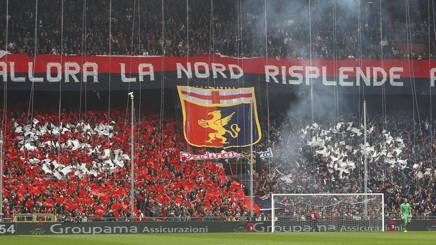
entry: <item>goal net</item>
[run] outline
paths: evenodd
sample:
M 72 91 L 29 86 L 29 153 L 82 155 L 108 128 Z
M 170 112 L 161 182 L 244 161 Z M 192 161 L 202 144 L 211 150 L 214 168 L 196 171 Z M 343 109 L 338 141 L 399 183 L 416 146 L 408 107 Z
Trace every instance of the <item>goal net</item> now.
M 384 197 L 382 193 L 378 193 L 358 194 L 355 193 L 351 194 L 272 194 L 272 201 L 271 232 L 312 232 L 335 231 L 339 232 L 350 231 L 384 231 Z

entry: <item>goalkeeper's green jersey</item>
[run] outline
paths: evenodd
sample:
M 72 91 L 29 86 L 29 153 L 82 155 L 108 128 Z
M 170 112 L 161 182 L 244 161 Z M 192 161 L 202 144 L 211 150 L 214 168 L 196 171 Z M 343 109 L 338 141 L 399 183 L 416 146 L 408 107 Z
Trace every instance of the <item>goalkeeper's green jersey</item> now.
M 400 208 L 402 215 L 408 216 L 411 215 L 411 209 L 412 209 L 409 203 L 404 203 L 400 205 Z

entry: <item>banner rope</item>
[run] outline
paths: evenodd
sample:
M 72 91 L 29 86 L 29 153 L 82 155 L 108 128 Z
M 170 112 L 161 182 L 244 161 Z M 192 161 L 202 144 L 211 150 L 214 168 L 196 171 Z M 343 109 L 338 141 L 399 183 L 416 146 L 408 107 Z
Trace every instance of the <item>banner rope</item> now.
M 164 120 L 165 94 L 164 90 L 165 88 L 165 77 L 164 72 L 162 72 L 161 76 L 160 103 L 160 116 L 159 123 L 161 136 L 160 134 L 161 139 L 159 145 L 160 146 L 159 152 L 162 156 L 162 149 L 164 142 Z M 165 15 L 164 0 L 161 0 L 161 43 L 162 53 L 161 66 L 161 70 L 164 71 L 165 67 L 164 68 L 165 62 L 164 60 L 166 55 L 165 44 Z
M 38 0 L 35 0 L 35 10 L 34 29 L 34 38 L 33 57 L 32 70 L 33 76 L 35 73 L 35 67 L 37 51 L 38 25 Z M 27 116 L 29 121 L 33 121 L 34 105 L 34 84 L 32 81 L 31 86 L 29 98 L 28 109 Z
M 64 0 L 61 0 L 61 14 L 60 41 L 60 55 L 61 71 L 63 71 L 63 59 L 64 49 L 63 45 L 64 25 Z M 59 82 L 58 107 L 58 125 L 60 128 L 62 121 L 62 82 Z M 61 151 L 61 147 L 60 144 L 57 148 L 57 162 L 60 162 Z M 61 142 L 61 134 L 58 134 L 58 142 Z
M 241 66 L 241 53 L 243 53 L 243 32 L 242 34 L 243 26 L 243 2 L 240 0 L 238 2 L 238 7 L 237 35 L 237 56 L 238 66 Z M 244 79 L 242 79 L 238 78 L 238 87 L 244 86 Z M 238 118 L 236 123 L 240 124 L 239 118 Z M 240 144 L 238 139 L 237 145 L 239 148 Z M 245 125 L 245 116 L 242 123 Z M 238 114 L 240 112 L 239 107 L 237 110 Z
M 428 66 L 430 70 L 431 64 L 430 66 L 431 62 L 432 51 L 431 42 L 430 23 L 433 23 L 433 35 L 435 38 L 436 34 L 435 24 L 434 0 L 431 1 L 432 16 L 432 20 L 431 22 L 430 15 L 430 0 L 428 0 L 428 22 L 427 20 L 428 28 Z M 435 166 L 435 162 L 434 164 L 435 159 L 433 156 L 433 137 L 434 139 L 433 132 L 434 130 L 433 125 L 434 127 L 433 111 L 432 106 L 433 108 L 433 101 L 432 92 L 431 81 L 429 84 L 429 96 L 430 116 L 429 114 L 430 120 L 430 126 L 430 157 L 432 165 L 430 166 Z
M 108 44 L 109 66 L 111 70 L 112 68 L 112 0 L 109 0 L 109 29 Z M 108 83 L 108 98 L 107 113 L 107 117 L 109 124 L 111 120 L 111 74 L 109 74 Z
M 190 49 L 189 32 L 189 0 L 186 0 L 186 21 L 186 44 L 185 42 L 186 50 L 186 54 L 185 52 L 186 58 L 186 63 L 188 66 L 189 62 Z M 190 128 L 190 120 L 187 120 L 186 122 L 187 126 L 185 127 Z M 187 81 L 187 85 L 189 88 L 190 84 L 190 79 L 188 76 Z M 188 150 L 190 147 L 187 141 L 186 143 Z
M 138 28 L 137 32 L 138 36 L 138 41 L 137 54 L 139 55 L 143 55 L 141 43 L 141 9 L 140 5 L 141 1 L 137 1 L 137 8 L 138 24 Z M 142 106 L 142 82 L 139 81 L 139 91 L 138 110 L 138 114 L 137 118 L 138 122 L 141 120 Z
M 379 0 L 379 25 L 380 43 L 379 41 L 380 49 L 380 54 L 381 66 L 384 67 L 384 59 L 383 34 L 383 27 L 382 4 L 382 0 Z M 382 95 L 381 99 L 382 103 L 382 115 L 383 121 L 382 126 L 382 130 L 385 131 L 387 123 L 387 114 L 386 99 L 387 101 L 386 94 L 386 87 L 384 83 L 381 89 Z M 385 181 L 386 175 L 386 168 L 384 168 L 383 173 L 383 178 Z M 384 142 L 384 148 L 386 148 L 386 142 Z
M 379 0 L 379 25 L 380 43 L 379 41 L 380 49 L 380 54 L 381 66 L 384 67 L 384 56 L 383 37 L 384 39 L 383 30 L 383 25 L 382 6 L 382 0 Z M 381 87 L 382 93 L 382 99 L 381 97 L 382 103 L 382 109 L 383 125 L 383 129 L 385 129 L 387 122 L 386 123 L 387 114 L 386 99 L 387 101 L 386 94 L 386 86 L 385 84 Z
M 63 49 L 63 45 L 64 25 L 64 0 L 61 0 L 61 16 L 60 39 L 60 55 L 61 71 L 63 71 L 63 53 L 64 55 Z M 58 98 L 59 96 L 58 103 L 58 121 L 59 125 L 61 124 L 62 110 L 62 82 L 59 82 L 59 93 Z
M 85 48 L 86 42 L 86 8 L 87 4 L 86 0 L 83 0 L 82 9 L 82 19 L 81 38 L 81 60 L 82 68 L 86 58 L 85 56 L 86 54 L 86 46 Z M 83 89 L 84 73 L 82 70 L 81 77 L 80 85 L 79 100 L 79 121 L 82 121 L 83 98 Z
M 126 74 L 129 74 L 132 70 L 132 64 L 134 53 L 134 41 L 135 21 L 135 12 L 136 0 L 132 0 L 133 4 L 132 13 L 131 33 L 131 36 L 129 52 L 130 53 L 129 58 L 129 65 L 127 69 L 125 69 Z M 131 101 L 129 96 L 126 96 L 125 119 L 124 117 L 124 119 L 125 123 L 129 122 L 129 114 L 131 113 L 130 108 Z M 132 83 L 128 82 L 128 89 L 129 93 L 133 92 L 131 88 L 131 84 Z
M 7 125 L 8 99 L 8 91 L 7 82 L 3 82 L 3 94 L 2 123 L 2 127 L 4 138 L 6 134 Z M 8 33 L 9 25 L 9 0 L 6 0 L 6 6 L 5 10 L 6 14 L 5 21 L 5 53 L 6 51 L 5 61 L 7 64 L 8 58 L 8 46 L 9 38 L 8 40 L 9 31 Z
M 412 98 L 412 108 L 413 130 L 413 144 L 412 153 L 415 159 L 416 155 L 415 153 L 416 139 L 416 118 L 417 116 L 419 121 L 419 111 L 416 111 L 415 102 L 416 93 L 414 83 L 414 78 L 410 76 L 413 74 L 413 70 L 414 68 L 411 61 L 412 50 L 411 43 L 410 21 L 410 10 L 409 1 L 405 0 L 405 9 L 406 27 L 407 49 L 407 58 L 409 73 L 409 81 L 411 86 Z
M 361 6 L 361 2 L 360 0 L 358 6 L 357 25 L 358 45 L 358 59 L 359 67 L 362 68 L 362 58 L 363 54 L 362 47 L 362 30 L 361 32 L 362 26 L 362 18 L 361 14 L 362 14 Z M 359 114 L 361 117 L 361 124 L 363 124 L 363 106 L 362 108 L 363 103 L 366 99 L 366 90 L 365 86 L 359 86 Z
M 333 32 L 334 52 L 334 76 L 337 82 L 338 73 L 337 75 L 337 61 L 338 59 L 337 44 L 337 2 L 338 0 L 334 0 L 333 15 Z M 335 115 L 336 123 L 339 119 L 339 91 L 338 86 L 334 86 L 335 104 Z
M 267 65 L 268 61 L 268 28 L 267 1 L 269 0 L 264 0 L 264 21 L 265 41 L 265 66 Z M 270 126 L 270 109 L 269 88 L 269 83 L 267 83 L 266 86 L 266 99 L 267 119 L 267 147 L 270 147 L 271 145 L 270 135 L 271 131 Z M 271 172 L 271 159 L 268 159 L 268 172 Z

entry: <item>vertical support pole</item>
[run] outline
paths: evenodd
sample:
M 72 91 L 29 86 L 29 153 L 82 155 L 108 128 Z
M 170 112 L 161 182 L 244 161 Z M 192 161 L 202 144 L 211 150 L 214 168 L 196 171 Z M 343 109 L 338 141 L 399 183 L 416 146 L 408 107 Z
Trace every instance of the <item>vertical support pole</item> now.
M 273 232 L 274 234 L 275 228 L 275 215 L 274 200 L 275 194 L 272 194 L 271 197 L 271 232 Z
M 311 9 L 311 0 L 308 0 L 308 5 L 309 23 L 309 52 L 310 66 L 312 67 L 313 54 L 312 51 L 312 28 Z M 314 95 L 313 80 L 311 77 L 309 81 L 310 83 L 310 92 L 311 110 L 311 116 L 312 124 L 314 121 Z
M 0 222 L 2 222 L 3 218 L 3 132 L 1 129 L 0 134 Z
M 253 153 L 253 109 L 253 103 L 251 103 L 250 106 L 250 144 L 251 142 L 250 149 L 250 219 L 252 220 L 254 216 L 254 209 L 253 211 L 254 203 L 254 193 L 253 174 L 254 169 L 253 166 L 254 162 Z
M 384 210 L 385 204 L 384 197 L 384 193 L 381 194 L 382 200 L 382 206 L 381 210 L 382 214 L 382 230 L 384 233 L 385 229 L 385 215 L 384 211 L 386 210 Z
M 7 83 L 4 83 L 3 104 L 3 116 L 2 128 L 0 131 L 0 220 L 3 221 L 3 128 L 7 129 L 5 128 L 7 127 L 3 127 L 6 123 L 7 103 Z M 9 0 L 6 0 L 6 11 L 5 20 L 6 24 L 5 29 L 5 51 L 8 52 L 8 48 L 9 22 Z M 7 55 L 6 57 L 6 62 L 7 60 Z
M 367 220 L 368 218 L 368 199 L 367 195 L 368 191 L 368 175 L 367 148 L 367 117 L 366 104 L 366 100 L 363 101 L 364 119 L 364 191 L 365 195 L 364 206 L 364 214 L 366 218 Z
M 130 198 L 131 220 L 134 221 L 135 216 L 134 209 L 135 201 L 134 192 L 135 188 L 134 183 L 135 185 L 134 176 L 134 127 L 134 97 L 133 92 L 130 92 L 129 94 L 131 101 L 131 177 L 131 185 Z

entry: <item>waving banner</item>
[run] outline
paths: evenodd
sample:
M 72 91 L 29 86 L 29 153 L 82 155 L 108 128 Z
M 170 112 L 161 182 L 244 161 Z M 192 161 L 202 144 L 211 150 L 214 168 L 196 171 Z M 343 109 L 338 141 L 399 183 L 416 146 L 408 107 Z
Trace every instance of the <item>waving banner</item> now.
M 187 142 L 191 145 L 199 147 L 227 148 L 234 147 L 243 147 L 258 143 L 261 138 L 261 134 L 256 105 L 255 92 L 254 88 L 222 89 L 218 89 L 214 88 L 210 89 L 199 88 L 187 86 L 178 86 L 178 92 L 182 108 L 183 115 L 184 135 Z
M 227 152 L 223 150 L 223 151 L 216 153 L 211 152 L 207 152 L 203 154 L 192 154 L 192 153 L 180 151 L 180 162 L 184 162 L 193 160 L 195 161 L 208 160 L 229 159 L 240 158 L 244 156 L 242 153 L 240 153 L 232 151 Z

